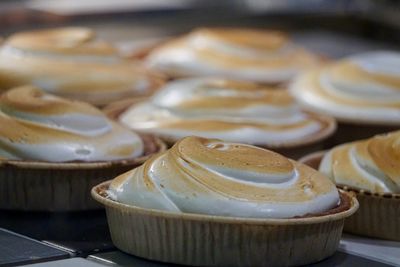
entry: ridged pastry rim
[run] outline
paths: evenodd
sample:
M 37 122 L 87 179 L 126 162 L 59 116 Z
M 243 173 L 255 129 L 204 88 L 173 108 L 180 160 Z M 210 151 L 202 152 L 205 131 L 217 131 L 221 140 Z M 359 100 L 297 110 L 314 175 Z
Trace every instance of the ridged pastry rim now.
M 350 201 L 350 208 L 346 210 L 335 213 L 317 216 L 313 216 L 298 218 L 275 219 L 269 218 L 248 218 L 229 216 L 211 215 L 191 213 L 182 213 L 153 209 L 148 209 L 132 205 L 124 204 L 110 199 L 102 194 L 107 187 L 108 189 L 112 180 L 108 180 L 97 185 L 91 189 L 91 194 L 94 199 L 107 207 L 122 209 L 128 212 L 135 212 L 152 216 L 160 216 L 168 218 L 173 218 L 186 220 L 210 222 L 247 224 L 286 225 L 292 225 L 313 224 L 342 219 L 350 216 L 356 212 L 359 206 L 357 199 L 350 193 L 340 190 L 339 193 L 347 196 Z
M 396 199 L 400 201 L 400 193 L 378 192 L 373 192 L 366 190 L 362 189 L 358 189 L 350 186 L 344 185 L 340 185 L 336 184 L 336 187 L 347 192 L 353 192 L 357 194 L 362 195 L 378 198 L 385 198 Z M 323 157 L 328 151 L 329 150 L 325 150 L 321 151 L 317 151 L 304 156 L 304 157 L 300 158 L 298 161 L 311 167 L 315 169 L 314 163 L 309 165 L 310 161 L 318 162 L 318 166 L 319 165 Z
M 287 142 L 277 145 L 268 144 L 264 143 L 256 144 L 251 144 L 257 146 L 262 146 L 268 148 L 274 149 L 279 148 L 288 148 L 301 147 L 320 142 L 328 138 L 334 134 L 337 128 L 337 123 L 335 119 L 331 116 L 327 115 L 323 115 L 312 112 L 304 111 L 303 112 L 310 113 L 314 116 L 319 118 L 327 123 L 327 127 L 321 130 L 316 134 L 313 135 L 308 138 L 303 138 L 302 140 Z M 105 106 L 102 110 L 111 120 L 119 121 L 119 118 L 123 112 L 135 105 L 139 104 L 147 100 L 147 98 L 130 98 L 122 100 L 113 102 Z M 169 145 L 173 144 L 181 138 L 167 138 L 158 136 Z
M 139 164 L 143 163 L 148 159 L 155 154 L 166 151 L 167 147 L 164 141 L 157 137 L 153 135 L 149 134 L 138 134 L 145 144 L 147 142 L 145 141 L 154 143 L 157 147 L 157 151 L 148 153 L 144 150 L 144 154 L 138 157 L 127 159 L 105 161 L 90 161 L 86 162 L 82 161 L 58 162 L 37 161 L 31 160 L 16 160 L 0 159 L 0 168 L 11 166 L 19 168 L 40 169 L 56 169 L 60 170 L 75 169 L 91 169 L 107 167 L 116 166 L 128 166 L 134 164 Z

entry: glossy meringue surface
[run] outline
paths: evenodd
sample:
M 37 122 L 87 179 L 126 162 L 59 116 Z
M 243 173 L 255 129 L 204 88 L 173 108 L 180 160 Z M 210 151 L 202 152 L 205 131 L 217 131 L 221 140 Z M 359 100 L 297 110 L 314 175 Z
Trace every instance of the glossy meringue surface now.
M 186 136 L 195 135 L 210 138 L 217 138 L 228 141 L 271 146 L 293 145 L 322 139 L 332 132 L 334 125 L 333 119 L 301 111 L 287 91 L 282 89 L 278 89 L 257 85 L 253 83 L 213 78 L 194 78 L 173 81 L 167 84 L 148 101 L 134 105 L 129 108 L 118 117 L 121 122 L 132 129 L 142 132 L 155 134 L 166 140 L 175 141 Z
M 99 161 L 128 159 L 143 155 L 144 144 L 138 135 L 110 120 L 98 109 L 86 103 L 68 100 L 48 94 L 33 86 L 23 86 L 8 91 L 0 96 L 0 158 L 12 160 L 27 160 L 53 162 L 86 161 Z
M 94 32 L 86 28 L 72 27 L 70 28 L 60 28 L 18 33 L 9 37 L 0 48 L 0 89 L 6 89 L 27 84 L 31 84 L 41 88 L 47 92 L 65 97 L 81 100 L 100 105 L 129 96 L 138 96 L 149 95 L 161 82 L 161 77 L 147 70 L 137 62 L 124 59 L 110 43 L 97 39 Z
M 141 166 L 117 177 L 112 182 L 108 192 L 111 198 L 119 202 L 144 208 L 164 210 L 174 212 L 194 213 L 227 216 L 262 218 L 289 218 L 323 212 L 337 206 L 340 202 L 338 192 L 333 183 L 321 174 L 310 168 L 271 151 L 248 145 L 194 137 L 187 137 L 176 143 L 171 149 L 148 160 Z
M 213 76 L 267 83 L 276 83 L 288 81 L 304 69 L 314 67 L 320 64 L 318 57 L 292 43 L 288 36 L 283 32 L 235 28 L 202 28 L 193 31 L 183 37 L 167 42 L 154 50 L 146 59 L 149 66 L 164 72 L 173 77 L 184 77 Z
M 400 125 L 400 52 L 388 51 L 378 51 L 359 54 L 345 58 L 318 70 L 308 72 L 298 77 L 291 86 L 292 92 L 299 102 L 306 107 L 335 117 L 340 121 L 346 121 L 376 124 L 395 125 Z
M 379 193 L 400 193 L 400 130 L 382 135 L 378 135 L 372 138 L 345 144 L 334 148 L 325 155 L 320 165 L 319 170 L 330 178 L 336 183 L 340 185 L 346 185 L 353 188 L 366 190 L 370 192 Z

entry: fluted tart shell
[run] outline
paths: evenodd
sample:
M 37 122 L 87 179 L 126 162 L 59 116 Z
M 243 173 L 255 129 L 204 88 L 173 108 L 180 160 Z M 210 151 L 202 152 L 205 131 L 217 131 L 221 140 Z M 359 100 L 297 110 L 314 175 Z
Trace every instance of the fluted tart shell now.
M 112 178 L 132 168 L 140 165 L 154 154 L 165 150 L 166 146 L 164 142 L 154 136 L 148 135 L 141 135 L 144 145 L 144 154 L 139 157 L 127 160 L 87 162 L 46 162 L 22 160 L 10 160 L 0 159 L 0 209 L 7 210 L 48 211 L 76 211 L 98 209 L 102 207 L 90 198 L 90 189 L 95 185 L 101 182 Z

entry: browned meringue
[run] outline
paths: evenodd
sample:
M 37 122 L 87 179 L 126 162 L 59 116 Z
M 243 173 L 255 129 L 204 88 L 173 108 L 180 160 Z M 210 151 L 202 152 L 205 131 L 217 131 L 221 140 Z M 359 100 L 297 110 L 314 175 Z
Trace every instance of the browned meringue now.
M 7 91 L 0 98 L 0 158 L 14 160 L 28 160 L 54 162 L 83 161 L 97 161 L 131 159 L 142 155 L 144 147 L 143 141 L 138 135 L 108 119 L 101 111 L 87 103 L 67 100 L 51 95 L 31 86 L 24 86 Z
M 164 72 L 173 77 L 214 76 L 268 83 L 275 83 L 288 81 L 295 75 L 308 68 L 317 66 L 320 62 L 317 56 L 293 44 L 285 33 L 274 31 L 258 30 L 235 28 L 203 28 L 195 30 L 181 38 L 175 39 L 153 50 L 147 58 L 147 62 L 149 66 Z
M 307 72 L 299 76 L 293 83 L 291 87 L 292 93 L 301 104 L 311 110 L 330 115 L 336 118 L 340 121 L 366 124 L 383 125 L 400 125 L 400 53 L 392 51 L 379 51 L 353 55 L 326 66 L 320 69 Z
M 192 78 L 172 81 L 168 83 L 163 87 L 149 100 L 132 106 L 119 116 L 119 120 L 128 127 L 141 132 L 155 134 L 166 140 L 175 141 L 183 137 L 193 135 L 209 138 L 217 138 L 227 141 L 247 143 L 271 147 L 290 147 L 319 141 L 327 137 L 335 127 L 335 123 L 332 118 L 302 111 L 297 105 L 287 91 L 259 85 L 249 82 L 240 82 L 232 80 L 212 78 Z
M 39 87 L 48 92 L 62 96 L 86 101 L 94 104 L 101 105 L 129 96 L 141 96 L 151 94 L 155 88 L 161 84 L 161 78 L 157 75 L 144 69 L 139 63 L 124 59 L 112 45 L 104 41 L 96 39 L 94 32 L 86 28 L 59 28 L 55 29 L 17 33 L 8 38 L 0 49 L 0 89 L 6 89 L 16 86 L 27 84 L 32 84 Z
M 114 179 L 110 185 L 109 194 L 116 201 L 145 208 L 182 212 L 231 216 L 269 218 L 288 218 L 326 211 L 338 205 L 339 201 L 338 191 L 330 180 L 318 172 L 307 166 L 296 162 L 274 152 L 249 145 L 226 142 L 214 139 L 207 139 L 196 137 L 187 137 L 177 142 L 171 149 L 148 160 L 141 166 Z
M 367 191 L 379 193 L 385 192 L 400 193 L 400 130 L 383 135 L 378 135 L 372 138 L 360 141 L 345 144 L 334 148 L 325 155 L 321 163 L 319 170 L 331 178 L 339 185 L 346 185 L 354 188 L 367 190 Z

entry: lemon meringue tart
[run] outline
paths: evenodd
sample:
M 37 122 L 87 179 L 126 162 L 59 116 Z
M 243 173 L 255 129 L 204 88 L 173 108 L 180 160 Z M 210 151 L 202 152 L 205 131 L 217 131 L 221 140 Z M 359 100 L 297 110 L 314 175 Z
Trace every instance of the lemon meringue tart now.
M 163 78 L 158 74 L 148 70 L 138 62 L 126 59 L 120 55 L 119 51 L 108 42 L 96 38 L 95 33 L 90 29 L 78 27 L 60 28 L 17 33 L 6 39 L 0 48 L 0 91 L 17 86 L 29 84 L 39 87 L 49 93 L 69 98 L 85 101 L 97 105 L 103 105 L 107 103 L 128 97 L 141 97 L 151 95 L 163 82 Z
M 400 131 L 396 131 L 367 139 L 344 144 L 336 147 L 325 153 L 322 152 L 309 155 L 301 161 L 319 170 L 330 178 L 342 189 L 348 191 L 355 192 L 360 203 L 360 209 L 355 215 L 345 221 L 345 231 L 357 234 L 387 239 L 400 241 L 400 167 Z
M 400 53 L 391 51 L 378 51 L 359 54 L 348 57 L 316 70 L 306 72 L 295 79 L 291 86 L 291 92 L 303 107 L 313 111 L 332 116 L 338 120 L 339 126 L 335 136 L 336 144 L 372 137 L 376 134 L 383 133 L 399 129 L 400 125 Z
M 255 145 L 276 150 L 287 156 L 296 157 L 322 148 L 324 141 L 335 131 L 336 125 L 335 120 L 328 116 L 321 116 L 311 112 L 303 112 L 290 95 L 287 90 L 246 82 L 214 78 L 194 78 L 171 81 L 163 87 L 151 98 L 143 102 L 134 101 L 130 103 L 126 100 L 118 103 L 114 103 L 105 108 L 106 113 L 131 129 L 143 133 L 151 133 L 172 144 L 183 137 L 193 135 Z
M 341 235 L 344 219 L 356 211 L 358 204 L 357 200 L 345 192 L 340 192 L 328 178 L 309 167 L 271 151 L 245 144 L 226 142 L 216 139 L 208 139 L 197 137 L 187 137 L 177 142 L 172 148 L 147 160 L 143 165 L 121 175 L 92 189 L 92 194 L 95 199 L 105 205 L 112 238 L 115 245 L 125 252 L 157 261 L 199 266 L 290 266 L 307 264 L 321 260 L 333 254 L 338 246 Z
M 283 83 L 289 81 L 300 72 L 320 65 L 321 61 L 320 57 L 293 43 L 285 33 L 277 31 L 262 30 L 239 28 L 199 28 L 179 38 L 173 39 L 153 49 L 145 60 L 149 67 L 160 71 L 173 78 L 215 76 L 271 84 Z
M 89 209 L 98 206 L 89 197 L 89 190 L 93 185 L 110 178 L 140 164 L 152 154 L 162 150 L 166 147 L 161 141 L 151 136 L 141 136 L 108 119 L 101 111 L 87 103 L 69 100 L 48 94 L 37 88 L 30 86 L 23 86 L 8 91 L 0 96 L 0 209 L 27 210 L 43 210 L 52 211 Z

